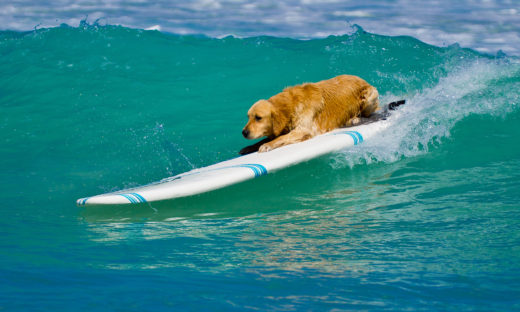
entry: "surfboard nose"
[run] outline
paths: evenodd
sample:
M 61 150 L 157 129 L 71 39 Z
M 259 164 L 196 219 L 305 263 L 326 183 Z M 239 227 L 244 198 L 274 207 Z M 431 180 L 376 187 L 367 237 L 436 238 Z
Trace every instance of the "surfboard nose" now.
M 76 201 L 76 202 L 78 206 L 82 206 L 86 204 L 86 203 L 89 198 L 90 197 L 85 197 L 87 198 L 81 198 Z

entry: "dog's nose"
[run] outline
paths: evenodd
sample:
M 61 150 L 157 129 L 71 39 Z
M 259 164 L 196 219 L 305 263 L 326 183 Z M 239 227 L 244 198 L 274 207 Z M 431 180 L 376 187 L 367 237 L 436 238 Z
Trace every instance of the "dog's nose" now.
M 242 132 L 243 135 L 246 139 L 249 135 L 249 131 L 246 129 L 245 128 Z

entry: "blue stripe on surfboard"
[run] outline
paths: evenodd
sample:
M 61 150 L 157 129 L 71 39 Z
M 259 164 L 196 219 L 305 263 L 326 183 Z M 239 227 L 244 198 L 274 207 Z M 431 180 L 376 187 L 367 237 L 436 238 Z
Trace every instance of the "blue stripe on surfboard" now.
M 141 203 L 145 203 L 147 202 L 145 198 L 141 195 L 137 193 L 129 193 L 138 199 Z
M 359 132 L 355 131 L 350 131 L 355 134 L 359 137 L 359 143 L 362 143 L 363 142 L 363 138 L 361 134 Z
M 356 145 L 359 143 L 363 142 L 363 138 L 361 134 L 359 132 L 355 131 L 341 131 L 343 132 L 334 133 L 334 135 L 342 134 L 346 134 L 352 137 L 353 141 L 354 141 L 354 145 Z
M 258 177 L 267 174 L 267 170 L 263 165 L 257 164 L 241 164 L 239 165 L 233 166 L 227 168 L 239 167 L 251 169 L 256 177 Z M 222 169 L 226 169 L 224 168 L 219 168 Z
M 349 132 L 344 132 L 344 134 L 350 135 L 352 138 L 354 142 L 354 145 L 357 145 L 358 143 L 358 137 L 354 134 L 352 132 L 348 131 Z
M 146 201 L 140 194 L 136 193 L 127 193 L 124 195 L 126 195 L 130 197 L 135 200 L 136 203 L 145 203 Z
M 255 176 L 256 177 L 260 176 L 261 173 L 259 168 L 253 165 L 248 164 L 244 164 L 242 165 L 237 165 L 240 167 L 248 168 L 252 170 L 254 172 Z
M 255 164 L 255 166 L 257 166 L 261 171 L 261 175 L 265 175 L 269 172 L 267 170 L 264 166 L 259 164 Z
M 250 166 L 251 168 L 255 168 L 255 169 L 257 173 L 256 177 L 257 176 L 261 176 L 267 174 L 267 170 L 263 165 L 257 164 L 246 164 L 246 166 Z
M 132 197 L 128 194 L 119 194 L 119 195 L 124 197 L 130 201 L 132 203 L 137 203 L 137 201 Z
M 259 169 L 253 166 L 246 164 L 242 165 L 238 165 L 241 167 L 249 168 L 250 169 L 254 172 L 256 178 L 257 177 L 258 177 L 260 173 Z
M 140 203 L 141 202 L 139 198 L 132 193 L 128 193 L 125 195 L 127 195 L 133 198 L 136 202 L 136 203 Z
M 255 177 L 257 177 L 261 175 L 261 172 L 259 168 L 253 165 L 248 165 L 248 167 L 249 167 L 255 171 Z
M 85 205 L 86 201 L 90 198 L 88 197 L 86 198 L 78 199 L 77 202 L 78 205 Z

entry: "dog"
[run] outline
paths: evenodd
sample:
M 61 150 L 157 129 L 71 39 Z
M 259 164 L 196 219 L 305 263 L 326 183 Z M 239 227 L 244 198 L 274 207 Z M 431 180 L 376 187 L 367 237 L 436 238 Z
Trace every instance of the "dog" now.
M 280 147 L 309 139 L 317 135 L 342 127 L 352 126 L 358 123 L 361 117 L 368 117 L 374 112 L 379 110 L 379 95 L 377 89 L 359 77 L 350 75 L 342 75 L 314 83 L 306 83 L 286 88 L 280 93 L 273 96 L 267 100 L 262 99 L 256 102 L 248 111 L 248 121 L 242 132 L 243 136 L 247 139 L 257 139 L 263 137 L 268 137 L 255 144 L 246 147 L 241 150 L 239 154 L 247 154 L 253 152 L 267 152 Z

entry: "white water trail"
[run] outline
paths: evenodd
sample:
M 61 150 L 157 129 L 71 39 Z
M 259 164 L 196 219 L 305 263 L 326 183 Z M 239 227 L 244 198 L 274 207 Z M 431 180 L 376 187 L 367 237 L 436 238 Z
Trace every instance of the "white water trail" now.
M 334 156 L 333 167 L 353 166 L 359 164 L 377 162 L 394 162 L 404 157 L 411 157 L 426 153 L 432 146 L 442 143 L 442 139 L 450 136 L 450 132 L 456 123 L 471 114 L 488 115 L 496 117 L 503 117 L 519 107 L 520 101 L 520 67 L 518 63 L 512 62 L 505 63 L 481 59 L 460 67 L 445 77 L 440 79 L 437 85 L 433 87 L 407 97 L 407 104 L 401 107 L 387 119 L 392 124 L 385 132 L 354 149 L 348 149 Z M 392 95 L 386 95 L 381 98 L 382 103 L 390 102 L 399 98 Z

